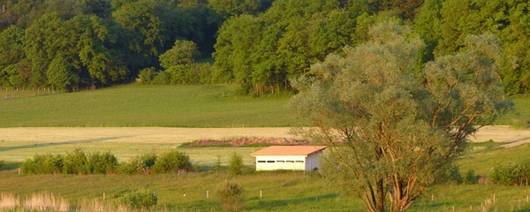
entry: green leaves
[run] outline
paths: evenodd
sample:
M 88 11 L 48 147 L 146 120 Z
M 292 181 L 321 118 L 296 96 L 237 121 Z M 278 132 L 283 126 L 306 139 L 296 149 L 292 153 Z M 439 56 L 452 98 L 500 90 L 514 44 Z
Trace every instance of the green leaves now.
M 313 65 L 310 72 L 312 77 L 296 87 L 301 92 L 292 99 L 292 106 L 301 116 L 310 119 L 313 126 L 319 126 L 312 133 L 315 142 L 320 142 L 330 146 L 327 159 L 331 166 L 324 169 L 324 175 L 355 192 L 362 197 L 367 208 L 382 212 L 385 207 L 387 197 L 392 198 L 391 211 L 403 211 L 448 168 L 463 149 L 467 136 L 474 132 L 478 127 L 492 123 L 496 116 L 509 108 L 509 102 L 505 100 L 501 82 L 497 72 L 500 60 L 498 43 L 493 35 L 470 36 L 465 39 L 465 46 L 457 53 L 440 57 L 429 63 L 418 72 L 415 72 L 420 54 L 425 47 L 418 35 L 395 19 L 386 19 L 369 28 L 367 41 L 355 47 L 345 48 L 342 54 L 331 54 L 323 62 Z

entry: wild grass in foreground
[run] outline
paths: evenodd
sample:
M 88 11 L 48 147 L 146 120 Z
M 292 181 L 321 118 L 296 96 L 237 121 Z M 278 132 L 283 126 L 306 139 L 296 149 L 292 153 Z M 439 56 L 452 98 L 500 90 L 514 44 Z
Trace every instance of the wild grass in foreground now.
M 327 182 L 320 176 L 316 174 L 297 172 L 272 172 L 254 173 L 250 172 L 242 175 L 232 176 L 225 170 L 215 170 L 184 173 L 154 174 L 145 175 L 141 174 L 125 175 L 118 174 L 106 175 L 18 175 L 16 170 L 0 171 L 0 192 L 7 192 L 22 196 L 44 191 L 59 195 L 71 203 L 76 203 L 81 201 L 106 197 L 108 201 L 117 201 L 120 194 L 132 191 L 149 190 L 157 194 L 158 200 L 156 209 L 165 210 L 222 210 L 216 190 L 227 180 L 238 183 L 244 191 L 241 203 L 242 210 L 247 211 L 330 211 L 356 211 L 363 210 L 361 201 Z M 453 184 L 449 183 L 434 186 L 414 204 L 410 211 L 460 211 L 489 211 L 521 211 L 530 210 L 530 186 L 512 186 L 489 184 Z M 486 176 L 490 173 L 488 167 L 492 167 L 499 163 L 524 161 L 530 149 L 530 145 L 507 149 L 494 149 L 469 153 L 458 161 L 463 174 L 470 169 L 476 170 L 479 175 Z M 496 162 L 495 158 L 504 158 Z

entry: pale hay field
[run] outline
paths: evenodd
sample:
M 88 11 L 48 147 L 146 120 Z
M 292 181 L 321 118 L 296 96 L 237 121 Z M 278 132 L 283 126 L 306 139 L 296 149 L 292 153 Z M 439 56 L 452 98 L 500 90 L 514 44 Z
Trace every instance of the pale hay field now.
M 104 152 L 108 151 L 114 153 L 122 160 L 127 160 L 134 156 L 146 153 L 160 153 L 174 149 L 188 153 L 193 161 L 200 164 L 211 164 L 216 162 L 218 157 L 225 164 L 231 154 L 235 152 L 243 156 L 245 163 L 252 164 L 253 159 L 250 154 L 259 147 L 244 147 L 238 148 L 222 147 L 200 148 L 179 148 L 180 144 L 197 139 L 218 139 L 247 136 L 266 137 L 279 137 L 298 138 L 291 128 L 177 128 L 143 127 L 115 128 L 0 128 L 0 160 L 9 161 L 22 161 L 36 154 L 52 153 L 61 154 L 79 148 L 90 152 L 99 151 Z M 502 143 L 506 147 L 511 147 L 530 142 L 530 130 L 517 129 L 506 126 L 488 126 L 483 128 L 475 135 L 470 138 L 473 142 L 482 142 L 491 140 Z
M 11 161 L 22 161 L 36 154 L 52 153 L 61 154 L 79 148 L 90 152 L 99 151 L 104 152 L 108 151 L 114 153 L 122 160 L 127 160 L 134 156 L 146 153 L 159 153 L 178 148 L 180 144 L 198 139 L 217 139 L 246 136 L 269 137 L 287 137 L 292 138 L 297 137 L 290 133 L 290 128 L 166 128 L 134 127 L 132 128 L 0 128 L 0 160 Z M 205 164 L 216 163 L 218 156 L 224 164 L 231 154 L 236 152 L 242 156 L 247 164 L 252 163 L 253 158 L 249 155 L 258 149 L 254 147 L 234 148 L 212 147 L 214 148 L 179 148 L 179 150 L 188 153 L 194 162 Z

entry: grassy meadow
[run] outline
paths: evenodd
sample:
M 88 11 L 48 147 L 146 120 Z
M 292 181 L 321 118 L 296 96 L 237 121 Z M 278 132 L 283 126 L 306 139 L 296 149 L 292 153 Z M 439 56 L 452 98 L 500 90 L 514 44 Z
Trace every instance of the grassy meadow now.
M 192 127 L 256 127 L 295 126 L 300 124 L 288 107 L 289 95 L 284 95 L 265 97 L 254 97 L 238 95 L 235 89 L 228 85 L 144 86 L 132 84 L 97 90 L 71 93 L 63 93 L 52 95 L 12 98 L 1 98 L 0 103 L 0 127 L 22 127 L 65 126 L 87 127 L 132 126 Z
M 337 211 L 357 211 L 362 210 L 362 203 L 357 199 L 329 184 L 316 174 L 307 174 L 300 172 L 275 172 L 253 173 L 234 177 L 230 177 L 223 171 L 219 171 L 179 174 L 135 175 L 19 175 L 13 170 L 0 171 L 0 192 L 8 192 L 20 195 L 26 195 L 35 192 L 51 192 L 61 196 L 74 203 L 85 199 L 101 199 L 105 192 L 108 201 L 113 201 L 113 195 L 127 190 L 148 189 L 157 193 L 159 198 L 159 208 L 173 210 L 220 210 L 215 191 L 224 180 L 231 179 L 241 184 L 245 190 L 243 209 L 247 211 L 322 211 L 332 208 Z M 426 194 L 416 202 L 411 211 L 469 211 L 480 211 L 483 203 L 495 195 L 496 203 L 491 205 L 491 211 L 530 211 L 530 202 L 526 199 L 530 192 L 530 187 L 490 185 L 438 185 L 428 190 Z M 478 174 L 487 175 L 490 167 L 500 162 L 524 160 L 530 151 L 530 144 L 508 149 L 500 148 L 481 149 L 472 147 L 469 153 L 465 154 L 458 163 L 462 171 L 473 168 Z M 224 148 L 226 152 L 235 151 L 244 152 L 246 148 Z M 208 152 L 204 151 L 197 157 L 208 157 Z M 263 198 L 259 198 L 260 189 L 263 194 Z M 210 194 L 209 198 L 205 198 L 207 190 Z M 493 159 L 502 157 L 503 161 Z
M 304 121 L 297 118 L 288 106 L 289 95 L 285 94 L 277 96 L 255 97 L 238 95 L 232 85 L 192 85 L 170 86 L 145 86 L 132 84 L 97 90 L 37 96 L 10 94 L 6 97 L 0 98 L 0 127 L 43 127 L 47 126 L 72 127 L 109 127 L 146 126 L 179 127 L 274 127 L 299 126 L 304 125 Z M 499 119 L 496 124 L 524 126 L 530 118 L 530 96 L 514 96 L 515 110 Z

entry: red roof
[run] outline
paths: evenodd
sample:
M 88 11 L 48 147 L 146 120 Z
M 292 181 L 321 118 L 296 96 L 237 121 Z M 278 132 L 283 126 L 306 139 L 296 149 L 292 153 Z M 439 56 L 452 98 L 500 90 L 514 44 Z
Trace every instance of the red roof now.
M 253 156 L 264 155 L 309 155 L 323 150 L 327 147 L 325 146 L 271 146 L 259 150 L 255 152 L 252 154 Z

